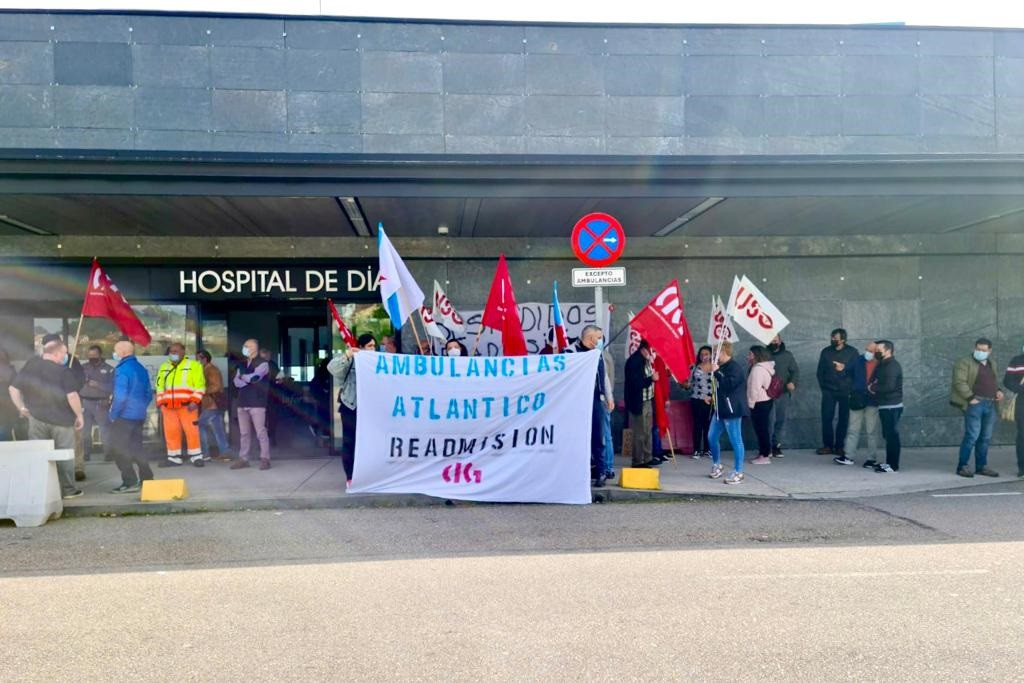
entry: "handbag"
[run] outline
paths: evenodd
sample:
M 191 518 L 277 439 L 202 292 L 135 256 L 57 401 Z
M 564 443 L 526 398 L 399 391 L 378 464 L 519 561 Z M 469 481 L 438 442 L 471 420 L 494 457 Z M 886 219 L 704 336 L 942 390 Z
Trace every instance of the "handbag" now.
M 1015 405 L 1017 398 L 1017 393 L 1012 393 L 1008 398 L 1004 397 L 1003 401 L 999 402 L 998 406 L 999 416 L 1001 420 L 1012 422 L 1015 421 Z

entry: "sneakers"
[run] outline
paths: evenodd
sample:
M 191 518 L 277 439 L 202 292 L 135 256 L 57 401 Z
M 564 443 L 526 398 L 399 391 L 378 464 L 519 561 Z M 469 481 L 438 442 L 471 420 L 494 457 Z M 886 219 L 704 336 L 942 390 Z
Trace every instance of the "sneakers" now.
M 271 465 L 269 460 L 261 460 L 259 467 L 260 470 L 267 470 L 271 468 Z
M 896 471 L 887 463 L 883 463 L 878 465 L 873 470 L 877 473 L 892 473 Z
M 1000 477 L 999 473 L 991 469 L 986 466 L 981 469 L 976 471 L 976 475 L 991 477 Z
M 75 489 L 71 491 L 63 494 L 62 497 L 64 500 L 76 498 L 85 495 L 83 491 L 79 489 Z
M 724 469 L 721 464 L 713 464 L 708 478 L 716 479 L 721 477 L 723 473 Z
M 863 463 L 862 467 L 870 469 L 876 467 L 879 463 L 873 459 L 869 459 Z
M 235 470 L 240 469 L 247 468 L 250 466 L 247 460 L 239 458 L 230 465 L 229 469 Z
M 695 452 L 691 455 L 691 459 L 698 460 L 703 456 L 703 452 L 699 451 L 693 451 Z
M 76 471 L 75 474 L 75 481 L 82 481 L 86 480 L 86 475 L 84 471 Z
M 853 460 L 849 458 L 844 455 L 841 456 L 833 457 L 833 461 L 837 464 L 842 465 L 853 465 L 855 464 Z
M 751 459 L 751 464 L 758 465 L 764 465 L 771 464 L 772 460 L 770 456 L 764 455 L 760 455 L 752 460 Z
M 202 454 L 198 454 L 190 457 L 191 464 L 196 467 L 204 467 L 205 463 L 204 462 L 204 458 Z
M 819 455 L 829 455 L 833 454 L 833 452 L 831 448 L 825 447 L 821 447 L 823 448 L 820 448 L 815 452 Z
M 175 456 L 168 456 L 166 459 L 157 464 L 159 468 L 179 467 L 183 465 L 183 461 L 181 457 Z
M 744 479 L 744 474 L 741 472 L 733 471 L 724 481 L 725 485 L 726 484 L 732 485 L 741 483 Z
M 974 478 L 974 473 L 970 471 L 967 467 L 961 467 L 956 471 L 956 475 L 967 478 Z
M 773 446 L 771 453 L 771 456 L 775 458 L 783 458 L 784 455 L 781 449 L 781 444 Z
M 141 490 L 141 483 L 137 483 L 133 485 L 129 485 L 123 484 L 110 491 L 110 493 L 115 494 L 137 492 Z

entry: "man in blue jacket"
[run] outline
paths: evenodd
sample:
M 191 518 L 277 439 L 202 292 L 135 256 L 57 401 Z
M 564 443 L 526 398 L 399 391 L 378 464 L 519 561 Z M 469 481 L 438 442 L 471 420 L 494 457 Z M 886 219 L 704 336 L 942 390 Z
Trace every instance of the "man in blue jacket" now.
M 129 341 L 120 341 L 114 347 L 114 359 L 117 364 L 114 375 L 114 386 L 111 406 L 109 410 L 110 427 L 109 432 L 116 463 L 122 475 L 122 484 L 111 493 L 124 493 L 140 491 L 141 481 L 153 479 L 153 473 L 143 453 L 143 426 L 152 397 L 151 381 L 148 373 L 135 356 L 135 345 Z
M 713 411 L 708 437 L 713 465 L 709 477 L 716 479 L 722 476 L 721 453 L 720 439 L 723 431 L 727 434 L 734 451 L 734 470 L 725 480 L 725 484 L 739 484 L 744 480 L 743 467 L 745 452 L 742 434 L 742 418 L 749 415 L 746 390 L 746 372 L 732 357 L 733 349 L 731 342 L 724 342 L 721 347 L 717 362 L 712 364 L 716 388 Z

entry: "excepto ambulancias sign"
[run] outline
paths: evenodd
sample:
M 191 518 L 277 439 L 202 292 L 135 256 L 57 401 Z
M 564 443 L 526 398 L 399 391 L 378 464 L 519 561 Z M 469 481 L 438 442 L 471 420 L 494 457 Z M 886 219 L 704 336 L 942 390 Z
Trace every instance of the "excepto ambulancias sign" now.
M 178 273 L 178 294 L 186 296 L 261 296 L 309 296 L 376 292 L 379 285 L 379 276 L 371 266 L 363 268 L 247 268 L 243 267 L 227 268 L 179 268 Z

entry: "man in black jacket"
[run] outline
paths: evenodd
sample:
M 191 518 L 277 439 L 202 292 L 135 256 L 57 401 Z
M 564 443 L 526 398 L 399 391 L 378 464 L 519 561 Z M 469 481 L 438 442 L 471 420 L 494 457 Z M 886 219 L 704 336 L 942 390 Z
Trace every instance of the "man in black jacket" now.
M 628 359 L 625 364 L 625 402 L 630 418 L 633 436 L 633 446 L 632 467 L 648 468 L 652 466 L 652 413 L 652 402 L 655 382 L 658 377 L 651 364 L 650 347 L 648 341 L 642 338 L 637 349 Z
M 607 477 L 605 472 L 604 453 L 603 415 L 605 408 L 606 394 L 604 358 L 599 355 L 598 367 L 595 379 L 594 394 L 592 406 L 591 453 L 591 469 L 595 487 L 600 488 L 605 485 Z M 565 351 L 566 353 L 585 352 L 604 348 L 604 332 L 598 325 L 586 325 L 581 332 L 580 338 Z
M 852 365 L 858 354 L 858 350 L 846 344 L 847 334 L 846 329 L 838 328 L 831 332 L 831 344 L 821 352 L 817 369 L 817 377 L 821 392 L 822 447 L 816 452 L 821 455 L 845 455 L 844 446 L 849 421 L 849 397 L 852 390 Z
M 878 406 L 878 412 L 884 438 L 886 442 L 886 462 L 875 466 L 875 472 L 884 473 L 897 472 L 899 468 L 901 445 L 898 424 L 903 412 L 903 377 L 901 365 L 894 359 L 894 343 L 888 340 L 875 341 L 876 348 L 875 355 L 879 362 L 869 383 L 868 388 Z
M 784 389 L 783 394 L 774 400 L 772 408 L 774 413 L 773 427 L 771 436 L 772 456 L 779 458 L 783 457 L 782 444 L 787 416 L 795 390 L 799 381 L 799 368 L 793 354 L 787 350 L 784 342 L 778 334 L 768 346 L 775 364 L 775 375 L 781 379 Z
M 1015 401 L 1014 414 L 1016 429 L 1016 452 L 1018 472 L 1018 478 L 1024 478 L 1024 400 L 1020 396 L 1024 391 L 1024 353 L 1013 357 L 1005 371 L 1003 383 L 1006 388 L 1016 396 Z
M 732 357 L 733 349 L 731 342 L 726 342 L 721 345 L 717 362 L 712 364 L 716 389 L 714 400 L 714 410 L 709 430 L 709 443 L 713 465 L 709 477 L 715 479 L 722 476 L 720 436 L 724 430 L 727 434 L 734 451 L 734 470 L 725 480 L 725 484 L 739 484 L 744 480 L 743 467 L 745 452 L 742 434 L 742 418 L 749 415 L 746 391 L 746 372 Z

